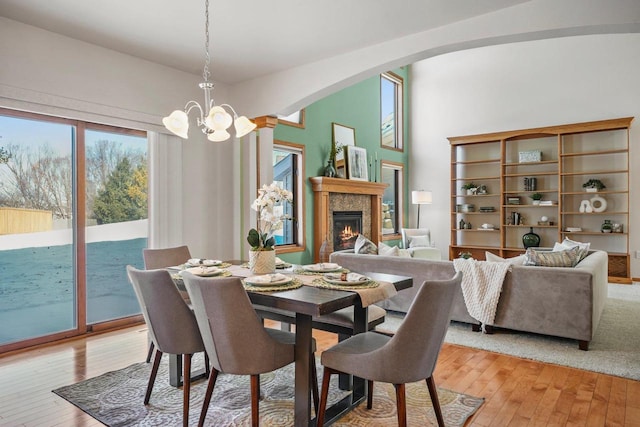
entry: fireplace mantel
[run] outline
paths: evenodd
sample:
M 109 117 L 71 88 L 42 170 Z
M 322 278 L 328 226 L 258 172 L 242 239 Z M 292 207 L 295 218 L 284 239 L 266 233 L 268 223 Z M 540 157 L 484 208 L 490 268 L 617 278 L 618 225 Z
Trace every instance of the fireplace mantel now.
M 365 236 L 375 243 L 381 240 L 382 231 L 381 226 L 382 222 L 381 218 L 382 200 L 382 196 L 388 184 L 344 179 L 340 178 L 318 177 L 309 177 L 314 195 L 314 262 L 319 262 L 320 258 L 319 256 L 320 248 L 324 240 L 328 235 L 332 225 L 332 217 L 330 214 L 330 193 L 337 193 L 359 195 L 366 195 L 370 196 L 370 200 L 371 230 L 361 230 Z

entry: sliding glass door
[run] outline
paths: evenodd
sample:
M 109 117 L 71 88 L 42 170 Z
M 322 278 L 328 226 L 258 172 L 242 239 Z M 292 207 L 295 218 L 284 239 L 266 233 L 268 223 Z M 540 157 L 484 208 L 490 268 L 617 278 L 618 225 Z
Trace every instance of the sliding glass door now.
M 73 228 L 73 156 L 75 144 L 75 127 L 65 123 L 45 122 L 14 117 L 0 116 L 0 326 L 0 345 L 70 330 L 77 329 L 77 290 L 74 271 Z
M 118 133 L 108 129 L 95 128 L 85 130 L 86 186 L 86 261 L 87 323 L 92 324 L 121 318 L 141 312 L 134 292 L 127 278 L 125 267 L 129 264 L 143 268 L 142 250 L 147 246 L 147 138 L 138 134 Z
M 125 273 L 126 264 L 142 267 L 142 251 L 147 241 L 147 142 L 145 133 L 141 132 L 0 109 L 0 352 L 86 332 L 98 324 L 140 314 L 140 309 Z

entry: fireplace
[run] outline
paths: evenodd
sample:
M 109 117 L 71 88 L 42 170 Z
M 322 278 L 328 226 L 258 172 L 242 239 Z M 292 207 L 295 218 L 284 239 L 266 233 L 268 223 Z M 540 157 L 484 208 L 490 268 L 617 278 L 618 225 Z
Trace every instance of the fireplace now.
M 333 211 L 333 250 L 335 251 L 355 248 L 354 247 L 358 236 L 362 231 L 362 211 Z

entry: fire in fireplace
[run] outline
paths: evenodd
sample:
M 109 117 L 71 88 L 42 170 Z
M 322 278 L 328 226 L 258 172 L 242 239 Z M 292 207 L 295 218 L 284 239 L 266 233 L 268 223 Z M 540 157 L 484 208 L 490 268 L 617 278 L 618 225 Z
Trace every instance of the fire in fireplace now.
M 349 249 L 354 248 L 358 236 L 361 232 L 362 224 L 362 211 L 333 211 L 333 247 L 334 251 Z

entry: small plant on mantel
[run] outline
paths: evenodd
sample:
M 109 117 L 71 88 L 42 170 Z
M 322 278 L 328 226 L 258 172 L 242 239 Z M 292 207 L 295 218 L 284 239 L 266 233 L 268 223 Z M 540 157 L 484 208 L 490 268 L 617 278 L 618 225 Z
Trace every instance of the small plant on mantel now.
M 459 258 L 468 259 L 472 258 L 472 254 L 469 252 L 461 252 L 457 255 L 459 255 Z
M 603 182 L 598 179 L 590 179 L 582 185 L 586 190 L 587 191 L 599 191 L 607 187 L 603 184 Z

